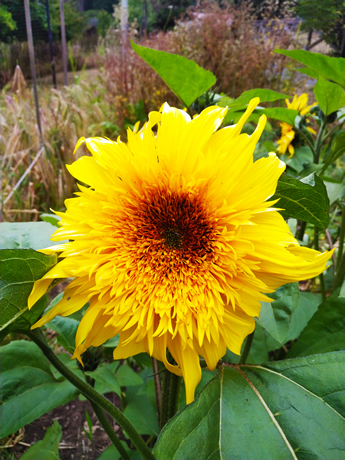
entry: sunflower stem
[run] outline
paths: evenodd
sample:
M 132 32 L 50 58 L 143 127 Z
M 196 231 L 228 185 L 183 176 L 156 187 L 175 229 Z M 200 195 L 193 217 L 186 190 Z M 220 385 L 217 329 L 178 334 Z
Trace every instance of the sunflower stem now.
M 323 134 L 327 124 L 327 118 L 326 116 L 322 119 L 320 129 L 318 133 L 316 141 L 315 146 L 314 160 L 315 164 L 319 164 L 321 151 L 323 140 Z
M 342 208 L 342 219 L 340 227 L 340 230 L 338 242 L 338 249 L 335 268 L 336 270 L 336 274 L 341 271 L 341 260 L 343 256 L 344 245 L 345 233 L 345 203 Z
M 130 458 L 128 454 L 122 445 L 113 428 L 104 413 L 100 406 L 91 399 L 89 399 L 91 406 L 101 425 L 111 441 L 124 460 L 129 460 Z
M 161 407 L 160 426 L 161 430 L 167 422 L 174 416 L 178 409 L 179 398 L 181 382 L 181 377 L 177 376 L 166 369 L 163 375 L 162 384 L 162 394 Z
M 252 344 L 254 336 L 255 330 L 254 328 L 254 331 L 250 334 L 248 335 L 246 340 L 244 349 L 240 357 L 239 364 L 244 364 L 246 361 L 248 357 Z
M 107 399 L 86 382 L 80 378 L 63 363 L 53 351 L 46 342 L 41 330 L 36 330 L 34 331 L 20 331 L 20 333 L 26 334 L 31 340 L 37 344 L 45 356 L 60 373 L 77 388 L 87 399 L 91 400 L 113 417 L 126 433 L 131 440 L 138 451 L 142 454 L 143 458 L 150 460 L 154 460 L 155 457 L 137 431 L 120 410 Z
M 159 372 L 159 368 L 158 361 L 154 358 L 152 356 L 152 364 L 154 376 L 154 380 L 156 397 L 157 408 L 159 425 L 160 425 L 161 411 L 162 392 L 161 383 Z
M 320 281 L 320 285 L 322 298 L 322 302 L 326 300 L 326 293 L 324 277 L 323 273 L 320 273 L 319 277 Z M 315 250 L 319 251 L 319 228 L 317 227 L 315 227 L 314 232 L 314 244 Z

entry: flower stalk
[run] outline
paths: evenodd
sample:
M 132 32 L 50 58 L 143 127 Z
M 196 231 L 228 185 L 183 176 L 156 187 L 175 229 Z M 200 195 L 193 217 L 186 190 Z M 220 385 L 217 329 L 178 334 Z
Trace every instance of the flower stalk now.
M 111 425 L 100 406 L 91 399 L 89 399 L 91 406 L 101 425 L 111 441 L 120 454 L 123 460 L 129 460 L 130 458 L 128 454 L 122 445 Z
M 88 399 L 93 401 L 98 406 L 112 416 L 127 434 L 137 449 L 145 459 L 154 460 L 155 457 L 138 432 L 120 410 L 90 385 L 80 378 L 64 364 L 47 344 L 43 335 L 39 329 L 35 331 L 19 331 L 22 333 L 26 334 L 31 340 L 37 344 L 45 356 L 60 373 L 77 388 Z

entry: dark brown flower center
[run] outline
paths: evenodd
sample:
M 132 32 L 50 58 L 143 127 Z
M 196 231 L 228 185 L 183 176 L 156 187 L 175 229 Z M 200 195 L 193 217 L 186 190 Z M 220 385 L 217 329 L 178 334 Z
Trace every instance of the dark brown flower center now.
M 165 240 L 164 243 L 167 248 L 172 249 L 179 249 L 182 247 L 183 243 L 183 235 L 180 229 L 174 228 L 166 228 L 166 229 L 162 231 L 161 235 L 164 240 Z

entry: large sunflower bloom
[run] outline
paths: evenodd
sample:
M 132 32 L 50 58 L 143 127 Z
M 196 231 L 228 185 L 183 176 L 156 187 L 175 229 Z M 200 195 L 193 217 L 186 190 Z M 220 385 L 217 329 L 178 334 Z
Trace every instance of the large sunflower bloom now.
M 323 271 L 331 254 L 300 247 L 281 216 L 272 206 L 276 201 L 265 201 L 274 194 L 278 179 L 286 166 L 273 153 L 253 163 L 253 152 L 267 120 L 262 115 L 254 134 L 239 134 L 246 120 L 259 102 L 258 98 L 252 100 L 238 124 L 217 131 L 226 113 L 225 108 L 209 107 L 192 120 L 184 111 L 164 105 L 161 112 L 150 113 L 148 122 L 139 133 L 128 132 L 128 143 L 97 138 L 81 139 L 77 147 L 84 141 L 92 155 L 82 157 L 67 168 L 75 178 L 90 187 L 81 186 L 77 197 L 66 200 L 66 213 L 57 213 L 61 218 L 61 226 L 52 237 L 53 241 L 72 240 L 42 251 L 59 253 L 60 262 L 35 284 L 29 300 L 30 307 L 44 294 L 53 279 L 73 277 L 62 298 L 34 327 L 42 326 L 57 315 L 67 316 L 80 309 L 89 300 L 90 305 L 79 325 L 74 356 L 81 362 L 81 355 L 89 346 L 98 346 L 120 332 L 119 344 L 114 351 L 114 359 L 123 359 L 145 351 L 161 361 L 172 372 L 185 378 L 187 404 L 193 401 L 195 389 L 201 377 L 199 355 L 204 357 L 209 369 L 213 370 L 228 348 L 239 355 L 243 340 L 255 327 L 254 317 L 260 314 L 260 301 L 270 300 L 265 294 L 273 291 L 283 284 L 313 277 Z M 167 361 L 167 348 L 177 364 Z M 151 129 L 158 124 L 156 135 Z
M 278 145 L 277 153 L 281 154 L 285 154 L 288 149 L 291 158 L 294 154 L 294 148 L 292 142 L 295 137 L 295 132 L 292 126 L 285 122 L 280 123 L 281 131 L 281 138 L 277 141 Z M 287 98 L 285 101 L 288 109 L 297 110 L 301 116 L 306 115 L 310 113 L 311 108 L 318 104 L 317 102 L 313 104 L 308 106 L 308 96 L 305 92 L 297 98 L 296 94 L 291 102 Z M 307 127 L 308 131 L 315 134 L 315 132 L 311 127 Z

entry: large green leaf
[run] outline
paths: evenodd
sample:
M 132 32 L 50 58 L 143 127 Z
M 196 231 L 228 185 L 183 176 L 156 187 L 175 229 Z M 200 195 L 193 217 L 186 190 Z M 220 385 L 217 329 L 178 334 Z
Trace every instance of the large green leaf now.
M 257 323 L 262 327 L 277 341 L 282 345 L 290 339 L 289 335 L 292 316 L 298 305 L 300 293 L 299 288 L 297 283 L 291 283 L 281 287 L 274 293 L 270 294 L 270 297 L 275 298 L 274 302 L 268 303 L 262 302 L 261 305 L 260 319 Z
M 326 188 L 322 180 L 314 173 L 300 180 L 290 176 L 283 174 L 278 181 L 276 192 L 272 199 L 280 199 L 276 206 L 284 210 L 280 211 L 284 218 L 293 217 L 308 222 L 317 226 L 323 230 L 327 228 L 329 219 L 329 201 Z
M 291 109 L 278 107 L 274 108 L 268 108 L 264 109 L 259 107 L 253 112 L 260 115 L 264 113 L 267 117 L 287 123 L 292 126 L 294 126 L 296 116 L 300 113 L 296 110 Z
M 43 440 L 37 442 L 28 449 L 20 458 L 20 460 L 59 460 L 59 443 L 62 437 L 62 429 L 59 423 L 55 419 L 52 426 L 47 429 Z
M 281 346 L 291 340 L 295 340 L 306 326 L 313 315 L 317 310 L 320 300 L 320 295 L 307 292 L 300 292 L 297 283 L 292 283 L 281 287 L 274 293 L 269 295 L 276 300 L 271 303 L 266 303 L 262 302 L 262 306 L 260 314 L 260 318 L 256 320 L 258 326 L 255 332 L 256 335 L 261 327 L 271 335 L 274 339 L 273 343 L 267 338 L 263 341 L 268 350 L 271 351 L 277 348 L 277 342 Z M 247 362 L 252 362 L 256 363 L 259 361 L 251 361 L 247 360 Z
M 143 394 L 133 396 L 127 405 L 124 411 L 124 414 L 129 420 L 140 434 L 158 436 L 159 432 L 157 413 L 153 407 L 147 395 Z
M 225 459 L 248 460 L 281 460 L 296 459 L 331 460 L 344 458 L 344 420 L 342 416 L 342 390 L 344 386 L 343 375 L 344 353 L 338 352 L 262 365 L 222 365 L 217 375 L 204 389 L 196 400 L 178 413 L 163 429 L 154 448 L 156 459 L 183 460 Z
M 327 116 L 341 108 L 345 105 L 345 94 L 343 89 L 339 85 L 332 83 L 325 79 L 319 78 L 314 88 L 314 93 L 318 104 L 325 116 Z
M 297 146 L 294 154 L 290 159 L 288 154 L 282 155 L 281 154 L 280 159 L 284 161 L 287 165 L 293 169 L 298 173 L 301 173 L 306 166 L 312 164 L 314 159 L 312 151 L 309 146 Z
M 304 356 L 332 351 L 341 350 L 345 348 L 344 316 L 345 303 L 344 305 L 344 298 L 339 297 L 339 290 L 337 290 L 324 302 L 320 305 L 317 311 L 311 319 L 297 341 L 288 352 L 288 357 Z
M 75 349 L 75 336 L 79 325 L 79 321 L 68 317 L 57 316 L 47 324 L 47 328 L 48 327 L 58 333 L 57 342 L 67 350 L 71 353 L 73 353 Z
M 234 107 L 240 105 L 240 106 L 248 104 L 253 98 L 258 97 L 260 98 L 260 102 L 271 102 L 284 99 L 291 97 L 283 94 L 272 90 L 263 88 L 258 88 L 243 92 L 238 98 L 233 101 L 230 101 L 229 106 Z M 219 105 L 223 106 L 221 100 Z
M 36 222 L 14 223 L 2 222 L 0 225 L 0 249 L 33 249 L 37 250 L 61 243 L 62 242 L 54 242 L 50 241 L 51 235 L 55 232 L 56 228 L 48 222 Z
M 59 406 L 63 405 L 77 397 L 78 391 L 71 383 L 65 380 L 60 382 L 55 379 L 50 370 L 48 362 L 37 345 L 32 342 L 21 340 L 12 342 L 0 348 L 2 370 L 1 377 L 1 399 L 0 416 L 1 420 L 0 431 L 0 438 L 4 437 L 15 432 L 26 424 L 30 423 L 44 414 Z
M 118 380 L 114 374 L 114 363 L 117 368 L 118 362 L 114 362 L 109 365 L 102 366 L 93 371 L 87 371 L 86 374 L 94 379 L 96 383 L 102 386 L 102 391 L 100 391 L 100 387 L 96 389 L 102 393 L 105 392 L 114 392 L 121 397 L 121 389 Z
M 322 54 L 309 52 L 304 50 L 290 50 L 276 49 L 275 52 L 288 56 L 305 65 L 314 71 L 312 74 L 315 78 L 316 73 L 324 78 L 332 80 L 345 88 L 345 59 L 343 58 L 330 57 Z
M 129 366 L 125 364 L 123 364 L 123 365 L 119 367 L 116 373 L 116 377 L 121 387 L 134 386 L 139 385 L 143 383 L 143 380 L 138 373 L 134 372 L 132 368 Z
M 131 41 L 132 46 L 135 52 L 145 60 L 161 77 L 167 85 L 183 103 L 188 108 L 200 96 L 216 83 L 216 78 L 211 72 L 204 69 L 199 66 L 193 61 L 178 55 L 152 49 L 138 45 Z
M 27 300 L 33 287 L 34 282 L 39 279 L 55 265 L 57 260 L 56 255 L 44 255 L 29 248 L 24 250 L 0 250 L 0 308 L 1 312 L 0 325 L 0 330 L 2 330 L 27 310 Z

